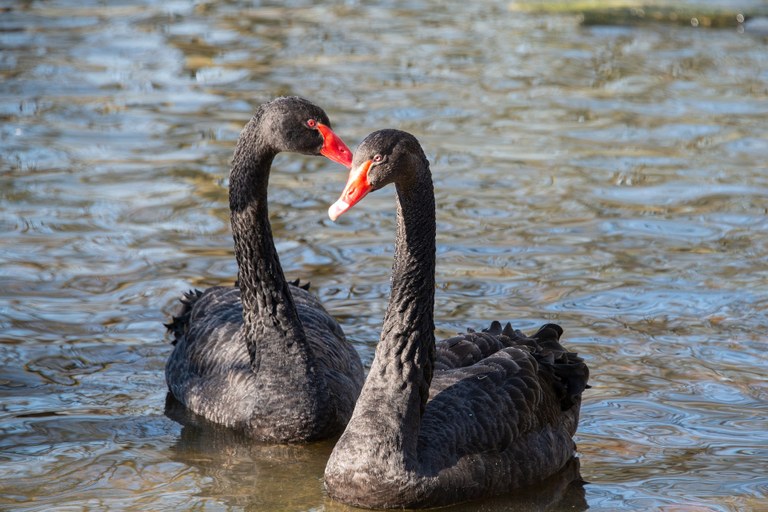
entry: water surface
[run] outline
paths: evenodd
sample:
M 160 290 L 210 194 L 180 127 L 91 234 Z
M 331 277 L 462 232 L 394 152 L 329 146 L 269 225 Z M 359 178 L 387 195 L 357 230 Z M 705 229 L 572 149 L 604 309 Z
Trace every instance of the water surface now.
M 181 425 L 165 415 L 164 363 L 171 349 L 162 327 L 185 289 L 233 282 L 236 271 L 228 222 L 227 171 L 237 134 L 259 103 L 281 94 L 302 94 L 327 109 L 337 131 L 353 147 L 372 130 L 391 126 L 415 133 L 432 161 L 438 205 L 437 323 L 439 336 L 505 319 L 526 330 L 551 320 L 565 326 L 565 343 L 586 358 L 593 373 L 577 438 L 584 491 L 553 481 L 517 498 L 501 498 L 462 509 L 504 510 L 766 510 L 768 486 L 768 387 L 765 344 L 768 321 L 768 55 L 764 33 L 747 29 L 707 30 L 675 25 L 581 26 L 577 16 L 517 12 L 502 2 L 466 2 L 452 6 L 421 0 L 325 5 L 308 2 L 62 2 L 5 2 L 0 24 L 0 508 L 11 510 L 346 510 L 323 496 L 321 474 L 333 442 L 304 447 L 254 445 L 229 432 Z M 286 274 L 308 280 L 369 365 L 386 303 L 394 226 L 393 191 L 375 193 L 334 225 L 325 216 L 347 176 L 325 159 L 279 155 L 269 189 L 273 227 Z

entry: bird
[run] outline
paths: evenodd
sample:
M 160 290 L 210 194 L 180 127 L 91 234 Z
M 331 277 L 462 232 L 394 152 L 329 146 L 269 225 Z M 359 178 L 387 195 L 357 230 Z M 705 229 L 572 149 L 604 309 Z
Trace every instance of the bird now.
M 347 183 L 338 201 L 329 208 L 329 216 L 334 221 L 369 193 L 394 183 L 397 200 L 397 223 L 390 297 L 374 359 L 350 421 L 334 447 L 323 475 L 327 494 L 334 500 L 365 508 L 416 508 L 440 506 L 506 493 L 541 481 L 564 467 L 575 455 L 574 433 L 577 429 L 582 395 L 590 374 L 583 359 L 560 344 L 561 326 L 547 323 L 530 336 L 494 320 L 489 327 L 436 342 L 434 328 L 436 222 L 434 190 L 429 162 L 417 138 L 406 132 L 386 128 L 368 135 L 356 150 Z
M 254 440 L 277 443 L 300 443 L 338 436 L 350 417 L 364 379 L 363 366 L 355 348 L 347 341 L 340 325 L 324 308 L 319 299 L 298 282 L 287 282 L 274 244 L 268 213 L 267 192 L 269 175 L 274 157 L 281 151 L 324 156 L 348 168 L 351 161 L 351 151 L 332 130 L 327 114 L 308 100 L 298 97 L 281 97 L 260 105 L 242 130 L 235 148 L 229 179 L 229 199 L 234 250 L 238 266 L 238 279 L 234 286 L 219 286 L 184 293 L 179 311 L 166 326 L 172 336 L 173 349 L 166 364 L 165 375 L 170 394 L 187 409 L 213 423 L 241 431 Z

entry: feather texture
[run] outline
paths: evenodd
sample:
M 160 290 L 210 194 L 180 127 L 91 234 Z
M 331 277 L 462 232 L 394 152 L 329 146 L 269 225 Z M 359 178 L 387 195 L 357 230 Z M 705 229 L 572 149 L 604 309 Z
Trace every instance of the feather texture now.
M 363 369 L 358 354 L 345 338 L 342 329 L 305 285 L 286 282 L 273 241 L 267 206 L 267 184 L 272 161 L 279 151 L 319 155 L 327 137 L 315 128 L 324 124 L 330 134 L 330 122 L 322 110 L 301 98 L 280 98 L 260 107 L 242 132 L 236 148 L 230 178 L 231 221 L 239 272 L 236 286 L 191 291 L 182 296 L 180 310 L 166 326 L 173 336 L 174 347 L 166 366 L 166 380 L 172 396 L 192 412 L 218 424 L 240 430 L 255 439 L 278 442 L 303 442 L 337 435 L 347 423 L 363 382 Z
M 368 164 L 367 186 L 374 190 L 393 182 L 397 188 L 398 212 L 391 295 L 375 357 L 351 419 L 331 455 L 325 471 L 325 485 L 332 499 L 367 508 L 409 508 L 439 506 L 504 493 L 543 480 L 559 471 L 574 457 L 575 445 L 572 438 L 577 428 L 582 392 L 587 386 L 588 370 L 583 360 L 560 345 L 561 327 L 547 323 L 530 337 L 496 321 L 480 332 L 470 331 L 436 343 L 434 337 L 435 206 L 430 167 L 416 138 L 404 132 L 383 129 L 368 136 L 355 153 L 352 173 Z

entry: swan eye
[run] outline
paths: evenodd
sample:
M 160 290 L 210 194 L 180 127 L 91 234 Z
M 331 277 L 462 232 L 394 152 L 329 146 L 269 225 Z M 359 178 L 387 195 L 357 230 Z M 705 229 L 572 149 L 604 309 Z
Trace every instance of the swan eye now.
M 372 160 L 375 163 L 379 163 L 383 161 L 383 156 L 380 154 L 378 154 L 374 156 Z
M 306 125 L 310 128 L 314 128 L 318 125 L 317 124 L 316 120 L 312 119 L 310 119 L 306 121 Z

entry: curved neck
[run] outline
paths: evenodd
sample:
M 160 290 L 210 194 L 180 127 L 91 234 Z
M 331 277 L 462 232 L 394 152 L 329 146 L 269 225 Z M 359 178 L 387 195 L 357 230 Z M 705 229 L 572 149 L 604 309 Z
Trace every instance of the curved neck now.
M 388 467 L 396 474 L 416 470 L 418 463 L 417 442 L 422 416 L 428 397 L 435 356 L 435 345 L 433 315 L 435 278 L 435 211 L 433 185 L 426 158 L 416 180 L 407 187 L 397 186 L 398 202 L 396 244 L 391 282 L 392 286 L 390 299 L 372 366 L 345 436 L 354 447 L 366 446 L 368 451 L 364 457 L 374 460 L 377 467 Z M 373 417 L 376 425 L 367 425 Z M 365 437 L 363 444 L 355 439 Z M 378 432 L 372 440 L 370 432 Z
M 306 360 L 306 344 L 295 342 L 305 340 L 305 334 L 299 318 L 274 245 L 268 213 L 267 192 L 270 167 L 277 152 L 249 136 L 248 131 L 256 128 L 252 120 L 244 131 L 235 153 L 230 178 L 230 199 L 231 221 L 236 257 L 239 269 L 239 284 L 243 309 L 244 328 L 252 365 L 257 371 L 263 357 L 268 354 L 271 361 L 285 361 L 289 367 L 297 351 L 299 356 Z
M 381 360 L 396 358 L 403 361 L 405 373 L 400 377 L 418 386 L 419 417 L 427 400 L 433 371 L 435 346 L 434 331 L 435 249 L 436 228 L 434 194 L 432 181 L 427 164 L 413 185 L 407 188 L 397 185 L 398 208 L 394 258 L 391 281 L 391 294 L 383 325 L 377 356 L 381 353 Z

